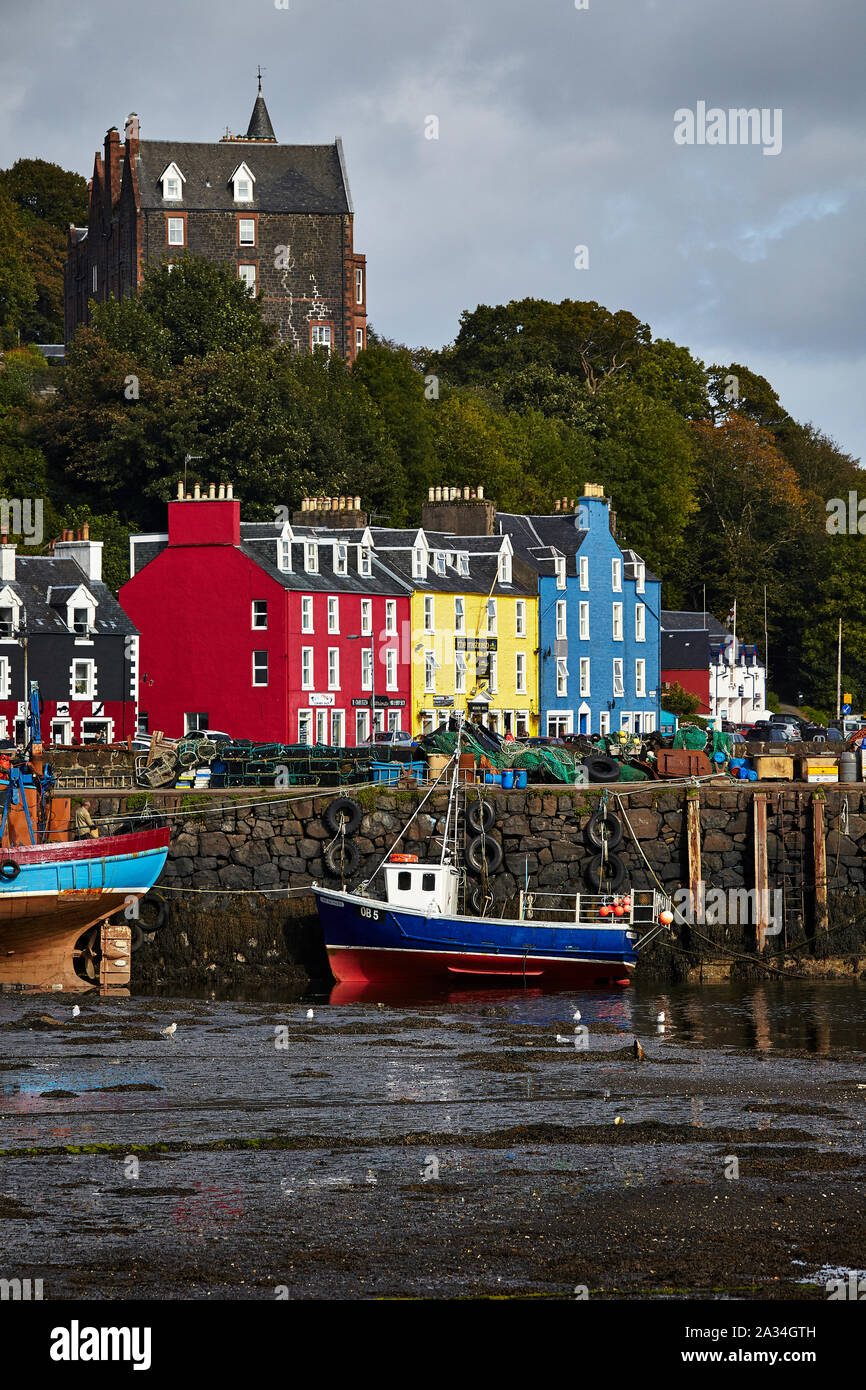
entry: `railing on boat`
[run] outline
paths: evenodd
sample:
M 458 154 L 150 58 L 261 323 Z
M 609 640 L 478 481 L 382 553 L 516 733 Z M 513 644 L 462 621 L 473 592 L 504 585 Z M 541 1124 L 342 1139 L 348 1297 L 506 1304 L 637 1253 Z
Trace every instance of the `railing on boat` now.
M 522 921 L 555 922 L 564 925 L 572 923 L 650 927 L 658 924 L 660 912 L 671 907 L 670 897 L 656 890 L 636 890 L 617 894 L 587 893 L 567 894 L 534 890 L 521 890 L 519 894 L 518 918 Z

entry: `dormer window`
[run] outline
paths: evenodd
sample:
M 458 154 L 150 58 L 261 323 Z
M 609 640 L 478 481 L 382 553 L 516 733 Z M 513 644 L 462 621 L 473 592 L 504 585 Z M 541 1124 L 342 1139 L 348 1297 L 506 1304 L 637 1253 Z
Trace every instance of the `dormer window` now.
M 318 573 L 318 546 L 316 542 L 307 541 L 305 544 L 305 571 L 308 573 Z
M 12 607 L 4 606 L 0 608 L 0 637 L 11 637 L 14 635 L 16 610 Z
M 359 546 L 358 551 L 358 572 L 361 577 L 369 577 L 371 573 L 371 552 L 367 547 Z
M 347 570 L 348 547 L 346 543 L 341 542 L 334 545 L 334 572 L 338 575 L 347 575 Z
M 253 198 L 253 190 L 255 178 L 251 171 L 246 164 L 240 164 L 231 177 L 233 188 L 234 202 L 251 202 Z
M 292 569 L 292 560 L 291 541 L 287 539 L 281 539 L 278 544 L 278 568 L 284 572 L 290 572 Z
M 636 592 L 643 593 L 645 589 L 645 564 L 641 561 L 636 566 Z
M 502 553 L 499 557 L 498 579 L 501 584 L 511 585 L 512 581 L 512 557 L 506 553 Z
M 158 181 L 162 187 L 162 196 L 165 201 L 173 201 L 178 202 L 182 200 L 182 185 L 185 181 L 185 177 L 177 165 L 172 162 L 166 168 Z
M 84 585 L 79 585 L 66 601 L 65 606 L 67 627 L 78 638 L 88 638 L 95 627 L 97 606 L 95 598 Z
M 425 552 L 422 547 L 414 547 L 412 553 L 412 575 L 416 578 L 422 578 L 426 577 L 427 563 Z
M 87 608 L 75 607 L 72 611 L 72 629 L 78 635 L 83 636 L 87 636 L 89 631 L 89 612 Z
M 469 576 L 469 557 L 467 552 L 459 552 L 457 556 L 457 565 L 458 573 L 462 576 Z
M 18 596 L 11 587 L 7 585 L 0 592 L 0 638 L 13 638 L 22 626 L 24 616 L 21 601 Z
M 437 551 L 435 557 L 435 571 L 437 575 L 445 575 L 446 569 L 446 554 L 442 551 Z
M 566 560 L 564 556 L 556 556 L 554 560 L 555 567 L 556 585 L 558 589 L 562 589 L 566 588 Z

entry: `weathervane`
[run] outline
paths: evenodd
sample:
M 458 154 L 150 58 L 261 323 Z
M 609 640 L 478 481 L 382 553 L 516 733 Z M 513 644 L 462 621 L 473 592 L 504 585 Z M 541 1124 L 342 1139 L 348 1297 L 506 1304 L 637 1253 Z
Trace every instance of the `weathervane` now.
M 261 65 L 257 65 L 258 86 L 258 90 L 261 94 L 261 86 L 262 74 L 265 69 L 262 69 Z

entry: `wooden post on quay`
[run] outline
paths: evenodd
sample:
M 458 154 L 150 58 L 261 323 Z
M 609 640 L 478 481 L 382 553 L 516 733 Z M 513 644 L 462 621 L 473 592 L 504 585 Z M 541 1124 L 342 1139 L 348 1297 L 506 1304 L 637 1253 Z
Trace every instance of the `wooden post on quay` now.
M 755 883 L 757 904 L 756 909 L 756 945 L 759 952 L 764 948 L 768 923 L 769 899 L 767 842 L 767 811 L 768 793 L 764 791 L 755 791 L 753 800 L 754 820 L 753 832 L 754 836 L 754 861 Z
M 686 794 L 686 824 L 689 882 L 693 920 L 702 922 L 704 917 L 703 886 L 701 860 L 700 791 L 698 787 L 688 787 Z
M 825 827 L 825 793 L 815 791 L 812 795 L 813 829 L 813 850 L 815 893 L 815 931 L 828 932 L 828 905 Z

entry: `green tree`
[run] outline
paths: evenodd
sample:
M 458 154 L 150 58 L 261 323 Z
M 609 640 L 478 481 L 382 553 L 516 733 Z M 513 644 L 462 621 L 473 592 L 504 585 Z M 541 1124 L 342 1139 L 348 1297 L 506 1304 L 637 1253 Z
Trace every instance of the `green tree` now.
M 230 267 L 198 256 L 184 256 L 175 261 L 172 270 L 165 264 L 150 267 L 137 296 L 146 314 L 168 334 L 170 363 L 173 367 L 188 357 L 203 357 L 212 351 L 243 351 L 248 348 L 269 346 L 275 339 L 275 329 L 262 320 L 260 301 L 254 298 Z M 122 320 L 127 306 L 134 304 L 134 298 L 122 302 L 116 312 Z M 129 310 L 132 326 L 143 322 L 135 310 Z M 98 309 L 94 316 L 95 327 L 101 326 Z
M 80 175 L 55 164 L 41 159 L 19 159 L 11 168 L 0 172 L 0 190 L 23 211 L 38 220 L 50 224 L 65 235 L 70 225 L 84 225 L 88 215 L 88 189 L 86 180 Z
M 402 473 L 401 485 L 405 503 L 401 509 L 395 502 L 392 514 L 404 520 L 416 504 L 420 503 L 434 478 L 435 456 L 433 444 L 435 401 L 426 397 L 424 379 L 414 365 L 407 349 L 373 344 L 359 354 L 352 370 L 353 381 L 361 384 L 376 407 L 384 423 L 388 438 L 398 456 Z
M 842 618 L 842 690 L 854 692 L 856 709 L 866 705 L 866 550 L 863 536 L 840 536 L 832 538 L 829 550 L 827 572 L 815 596 L 803 640 L 803 687 L 811 703 L 836 710 L 836 693 L 838 622 Z
M 23 324 L 37 303 L 37 291 L 32 272 L 28 264 L 28 237 L 19 212 L 11 200 L 0 191 L 0 346 L 7 347 L 14 346 L 19 340 Z

